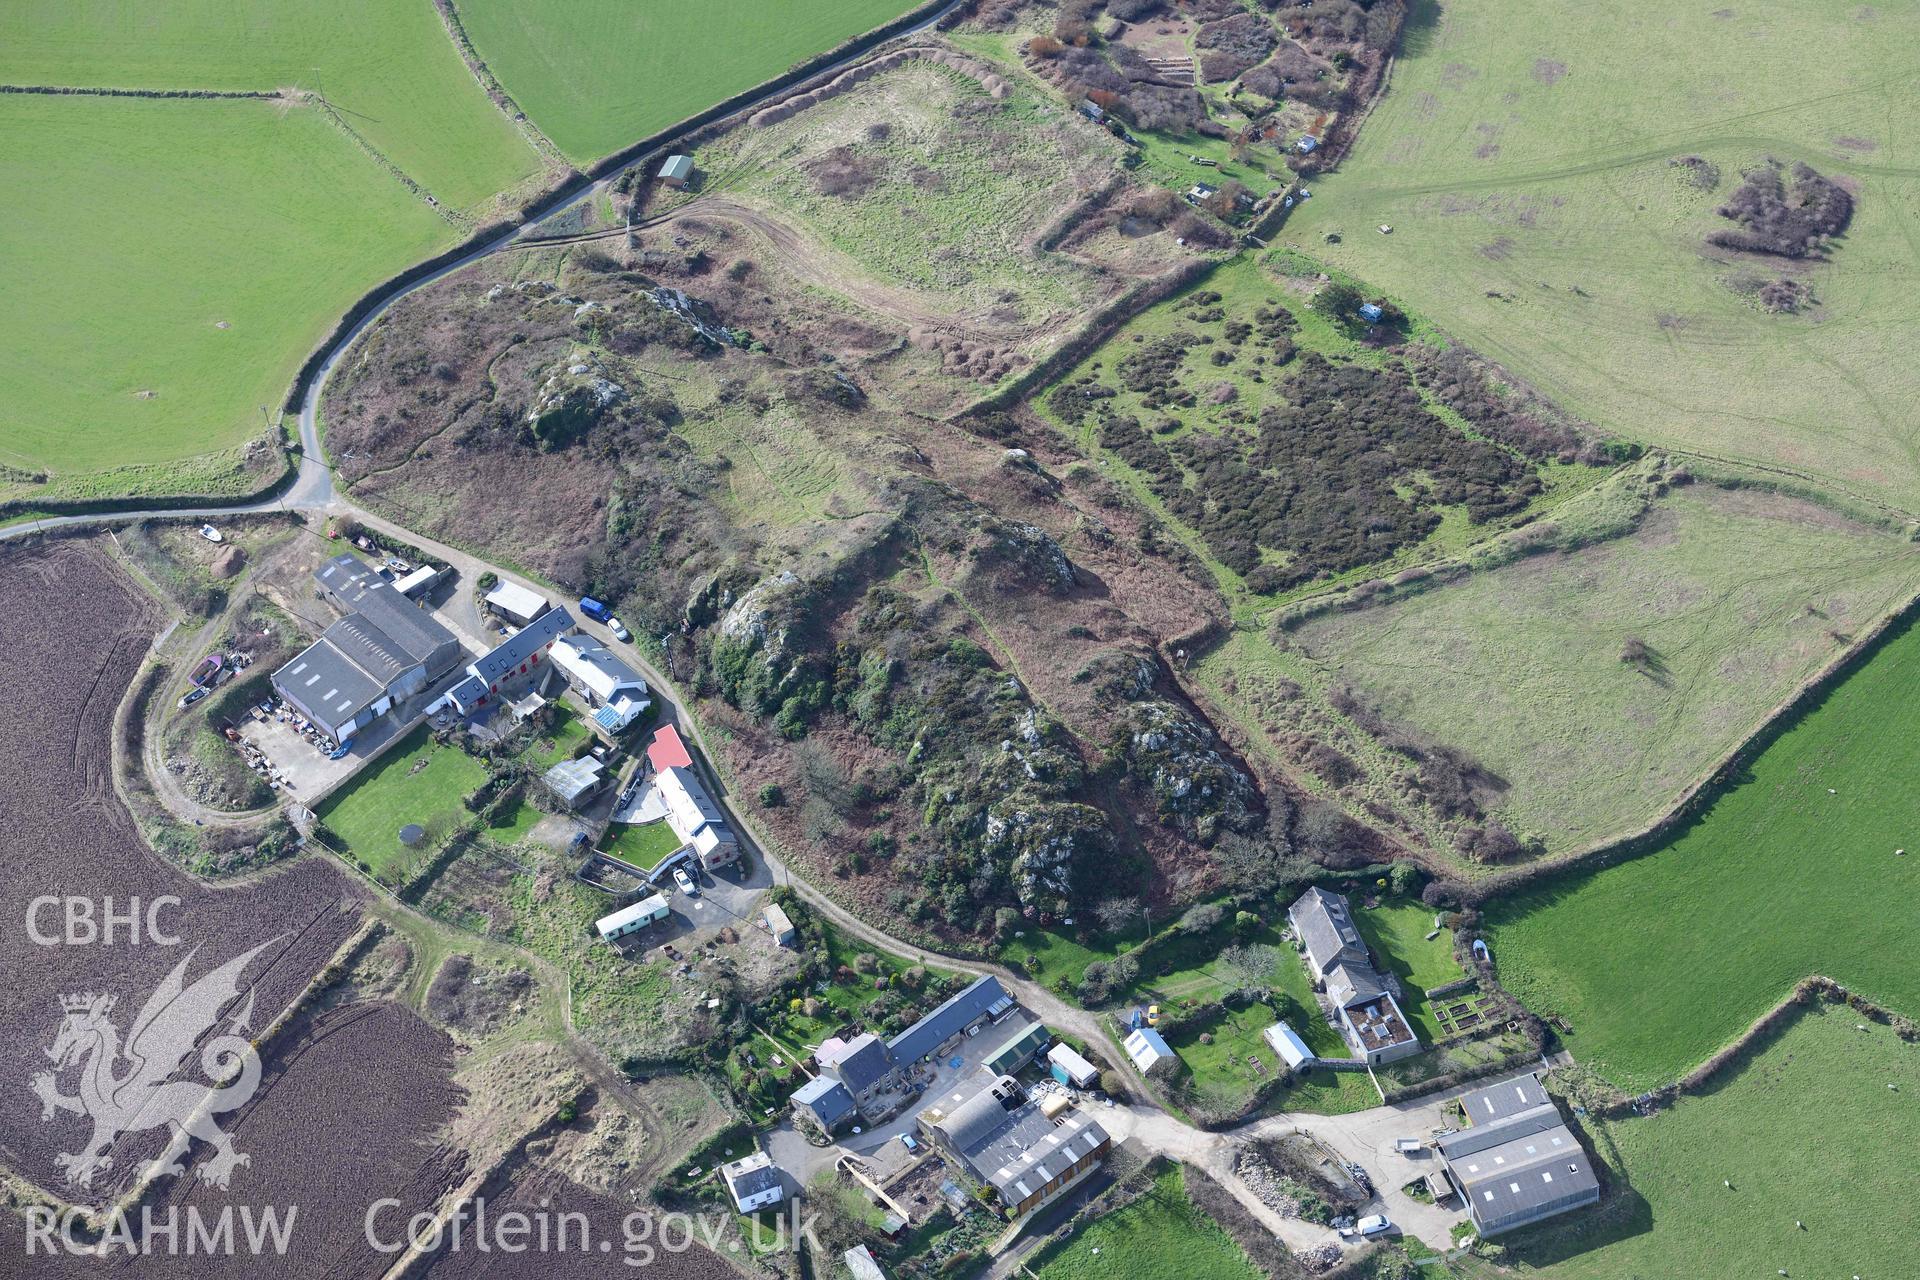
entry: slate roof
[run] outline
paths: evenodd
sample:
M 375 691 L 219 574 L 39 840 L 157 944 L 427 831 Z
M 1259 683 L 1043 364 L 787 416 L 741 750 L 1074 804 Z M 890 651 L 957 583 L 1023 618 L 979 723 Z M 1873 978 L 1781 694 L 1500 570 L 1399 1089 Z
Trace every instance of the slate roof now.
M 1385 989 L 1376 971 L 1364 963 L 1337 965 L 1326 977 L 1327 994 L 1337 1008 L 1345 1008 L 1374 999 L 1383 994 Z
M 768 1190 L 782 1189 L 784 1185 L 780 1170 L 772 1164 L 771 1156 L 761 1152 L 723 1166 L 722 1173 L 737 1205 Z
M 830 1063 L 823 1064 L 824 1069 L 836 1077 L 851 1091 L 857 1095 L 873 1087 L 894 1070 L 894 1061 L 885 1042 L 870 1033 L 864 1033 L 850 1042 L 844 1051 Z
M 1325 976 L 1342 963 L 1367 964 L 1367 954 L 1365 945 L 1354 923 L 1349 905 L 1344 896 L 1331 893 L 1316 886 L 1310 888 L 1289 907 L 1288 916 L 1306 949 L 1311 966 L 1317 975 Z
M 471 674 L 491 686 L 517 674 L 521 667 L 557 638 L 573 630 L 574 620 L 565 608 L 553 608 L 548 611 L 504 641 L 467 668 Z
M 987 975 L 980 978 L 895 1037 L 889 1042 L 895 1061 L 910 1065 L 930 1055 L 949 1038 L 975 1022 L 1011 1005 L 1012 1001 L 995 976 Z
M 855 1101 L 845 1085 L 830 1077 L 823 1075 L 809 1081 L 792 1095 L 792 1101 L 805 1106 L 830 1128 L 837 1125 L 855 1110 Z

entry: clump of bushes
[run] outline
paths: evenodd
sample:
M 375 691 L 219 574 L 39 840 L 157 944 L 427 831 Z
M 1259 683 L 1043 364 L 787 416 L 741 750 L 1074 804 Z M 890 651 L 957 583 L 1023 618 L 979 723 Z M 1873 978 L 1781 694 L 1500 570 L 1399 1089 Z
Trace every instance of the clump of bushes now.
M 1770 160 L 1747 172 L 1741 185 L 1717 212 L 1740 225 L 1740 230 L 1718 230 L 1708 237 L 1709 243 L 1724 248 L 1796 258 L 1822 255 L 1832 238 L 1844 232 L 1854 211 L 1851 194 L 1799 161 L 1788 171 L 1777 161 Z

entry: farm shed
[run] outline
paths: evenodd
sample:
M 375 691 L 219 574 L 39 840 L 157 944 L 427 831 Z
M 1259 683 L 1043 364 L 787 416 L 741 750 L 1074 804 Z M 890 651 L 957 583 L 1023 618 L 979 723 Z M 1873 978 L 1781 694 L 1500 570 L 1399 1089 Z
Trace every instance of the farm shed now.
M 1487 1237 L 1599 1200 L 1600 1187 L 1589 1158 L 1553 1101 L 1533 1076 L 1521 1076 L 1465 1095 L 1459 1099 L 1469 1127 L 1439 1139 L 1437 1145 L 1449 1175 L 1460 1189 L 1476 1228 Z
M 1058 1118 L 1049 1118 L 1012 1077 L 1001 1075 L 983 1082 L 976 1076 L 923 1111 L 917 1121 L 924 1135 L 975 1182 L 991 1188 L 1010 1220 L 1024 1217 L 1099 1165 L 1111 1146 L 1111 1137 L 1088 1115 L 1076 1109 Z
M 911 1066 L 934 1054 L 944 1044 L 991 1018 L 996 1018 L 1013 1007 L 1014 1002 L 1005 992 L 997 978 L 989 975 L 980 978 L 892 1039 L 889 1046 L 897 1062 Z
M 774 1166 L 771 1156 L 764 1152 L 757 1153 L 722 1166 L 722 1176 L 738 1210 L 743 1213 L 750 1212 L 779 1203 L 786 1198 L 784 1178 L 780 1170 Z
M 790 947 L 794 945 L 796 933 L 789 917 L 779 905 L 769 903 L 763 911 L 763 919 L 776 945 L 782 947 Z
M 1152 1028 L 1142 1027 L 1132 1031 L 1123 1043 L 1123 1047 L 1136 1068 L 1143 1074 L 1151 1074 L 1163 1064 L 1175 1061 L 1175 1055 L 1161 1035 Z
M 484 602 L 491 611 L 516 626 L 526 626 L 541 616 L 550 606 L 546 599 L 531 589 L 514 582 L 502 580 L 484 597 Z
M 1068 1044 L 1062 1043 L 1052 1046 L 1047 1055 L 1053 1077 L 1060 1082 L 1081 1089 L 1089 1088 L 1098 1081 L 1099 1072 L 1091 1063 Z
M 684 154 L 675 154 L 665 161 L 657 174 L 658 180 L 665 185 L 677 188 L 684 188 L 692 182 L 695 172 L 693 163 L 690 157 Z
M 596 921 L 596 929 L 603 940 L 611 942 L 636 932 L 669 916 L 669 903 L 663 895 L 653 894 Z
M 464 652 L 451 632 L 353 556 L 337 556 L 314 574 L 324 595 L 352 611 L 328 626 L 321 636 L 271 677 L 275 691 L 336 742 L 345 740 L 453 670 Z
M 1003 1075 L 1012 1074 L 1027 1065 L 1050 1043 L 1052 1037 L 1043 1024 L 1033 1023 L 995 1048 L 981 1063 L 984 1069 Z
M 814 1119 L 825 1133 L 832 1134 L 855 1114 L 856 1106 L 852 1095 L 840 1081 L 824 1075 L 809 1081 L 794 1092 L 790 1099 L 796 1110 L 803 1111 Z
M 1302 1038 L 1284 1021 L 1273 1024 L 1264 1030 L 1263 1036 L 1269 1046 L 1288 1068 L 1296 1070 L 1312 1065 L 1317 1059 Z

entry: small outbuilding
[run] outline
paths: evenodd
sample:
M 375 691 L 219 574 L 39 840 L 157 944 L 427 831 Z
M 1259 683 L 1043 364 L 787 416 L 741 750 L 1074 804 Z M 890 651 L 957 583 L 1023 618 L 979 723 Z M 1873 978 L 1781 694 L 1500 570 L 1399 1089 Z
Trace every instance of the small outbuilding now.
M 576 808 L 596 794 L 606 782 L 603 764 L 598 760 L 590 756 L 578 759 L 561 761 L 542 774 L 542 783 L 564 804 L 571 808 Z
M 484 596 L 484 602 L 490 611 L 516 627 L 525 627 L 547 612 L 551 606 L 549 601 L 531 589 L 514 582 L 503 580 Z
M 596 928 L 603 941 L 614 942 L 668 917 L 669 909 L 668 901 L 663 895 L 653 894 L 596 921 Z
M 843 1256 L 847 1267 L 854 1280 L 888 1280 L 887 1276 L 867 1246 L 860 1245 L 846 1251 Z
M 1060 1083 L 1081 1089 L 1091 1088 L 1098 1081 L 1099 1071 L 1069 1044 L 1061 1043 L 1053 1046 L 1047 1053 L 1051 1075 Z
M 1144 1075 L 1152 1074 L 1156 1069 L 1176 1060 L 1176 1056 L 1161 1035 L 1151 1027 L 1141 1027 L 1131 1031 L 1123 1043 L 1123 1047 L 1136 1069 Z
M 1318 1060 L 1305 1042 L 1285 1021 L 1268 1026 L 1263 1033 L 1263 1037 L 1282 1063 L 1292 1070 L 1300 1070 L 1310 1066 Z
M 1301 154 L 1309 154 L 1315 151 L 1319 145 L 1319 140 L 1313 135 L 1307 134 L 1301 136 L 1296 143 L 1296 150 Z
M 1358 309 L 1360 316 L 1370 324 L 1378 324 L 1384 316 L 1383 310 L 1378 304 L 1370 303 L 1362 303 Z
M 1033 1023 L 995 1048 L 982 1062 L 983 1067 L 997 1075 L 1012 1075 L 1030 1063 L 1051 1042 L 1051 1035 L 1043 1024 Z
M 763 919 L 776 945 L 782 947 L 793 947 L 796 939 L 795 928 L 781 906 L 770 903 L 763 910 Z
M 656 177 L 662 184 L 679 189 L 687 188 L 692 183 L 695 173 L 694 165 L 690 157 L 684 154 L 676 154 L 666 159 Z

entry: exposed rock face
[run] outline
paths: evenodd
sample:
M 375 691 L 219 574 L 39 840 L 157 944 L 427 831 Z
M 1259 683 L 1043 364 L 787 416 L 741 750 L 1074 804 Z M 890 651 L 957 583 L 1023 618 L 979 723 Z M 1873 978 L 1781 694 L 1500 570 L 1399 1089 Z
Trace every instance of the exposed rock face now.
M 760 581 L 731 605 L 723 616 L 710 651 L 710 662 L 724 694 L 736 704 L 768 714 L 781 714 L 798 697 L 810 702 L 789 712 L 789 720 L 811 708 L 813 702 L 825 700 L 823 688 L 818 699 L 812 699 L 808 685 L 817 680 L 816 664 L 800 639 L 804 619 L 814 597 L 811 588 L 792 570 L 782 570 Z
M 1078 578 L 1070 558 L 1045 530 L 1030 524 L 995 520 L 988 520 L 981 529 L 982 537 L 970 550 L 974 577 L 985 577 L 998 591 L 1039 592 L 1056 596 L 1066 595 L 1077 586 Z
M 578 357 L 567 363 L 554 366 L 546 375 L 526 413 L 526 420 L 536 441 L 545 449 L 561 448 L 584 435 L 610 407 L 627 398 L 627 388 L 609 378 L 596 357 Z
M 1159 817 L 1201 843 L 1210 843 L 1224 830 L 1247 830 L 1253 825 L 1257 800 L 1251 780 L 1220 749 L 1211 729 L 1177 706 L 1162 700 L 1139 701 L 1127 708 L 1119 733 L 1131 780 L 1152 795 Z

